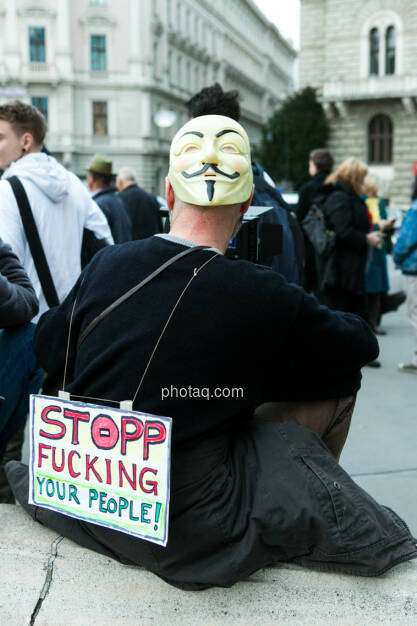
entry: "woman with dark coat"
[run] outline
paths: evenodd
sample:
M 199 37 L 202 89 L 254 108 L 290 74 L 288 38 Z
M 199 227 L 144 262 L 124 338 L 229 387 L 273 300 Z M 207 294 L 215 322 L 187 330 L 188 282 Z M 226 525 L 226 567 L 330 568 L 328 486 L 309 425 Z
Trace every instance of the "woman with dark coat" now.
M 370 249 L 381 242 L 380 231 L 370 232 L 371 225 L 366 206 L 361 197 L 363 182 L 367 173 L 367 168 L 362 162 L 355 158 L 350 158 L 339 166 L 337 170 L 326 179 L 326 183 L 334 185 L 334 189 L 327 200 L 324 207 L 330 230 L 335 232 L 336 240 L 333 259 L 332 269 L 320 300 L 330 308 L 347 312 L 356 313 L 366 319 L 365 296 L 365 276 L 366 266 Z

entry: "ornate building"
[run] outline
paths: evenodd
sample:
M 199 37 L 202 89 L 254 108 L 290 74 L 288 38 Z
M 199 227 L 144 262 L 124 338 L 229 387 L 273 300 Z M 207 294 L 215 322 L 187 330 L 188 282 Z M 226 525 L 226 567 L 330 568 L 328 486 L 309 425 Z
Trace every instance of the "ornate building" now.
M 187 118 L 184 104 L 197 90 L 218 80 L 224 89 L 237 88 L 241 91 L 243 120 L 255 147 L 259 143 L 262 125 L 293 86 L 295 51 L 250 0 L 89 0 L 0 0 L 0 102 L 8 101 L 16 94 L 33 103 L 46 114 L 49 126 L 47 148 L 78 174 L 83 175 L 88 161 L 95 152 L 105 152 L 113 157 L 115 168 L 130 164 L 137 170 L 141 184 L 161 194 L 168 165 L 169 142 L 176 130 Z M 176 122 L 170 129 L 155 125 L 155 114 L 161 110 L 170 110 L 176 114 Z
M 351 0 L 347 3 L 343 0 L 301 0 L 301 30 L 300 75 L 301 86 L 311 85 L 317 87 L 331 127 L 331 137 L 329 145 L 338 163 L 349 156 L 356 156 L 369 163 L 370 171 L 379 178 L 381 195 L 389 197 L 392 206 L 405 208 L 409 205 L 413 162 L 417 160 L 417 73 L 414 54 L 417 50 L 417 2 L 409 0 Z

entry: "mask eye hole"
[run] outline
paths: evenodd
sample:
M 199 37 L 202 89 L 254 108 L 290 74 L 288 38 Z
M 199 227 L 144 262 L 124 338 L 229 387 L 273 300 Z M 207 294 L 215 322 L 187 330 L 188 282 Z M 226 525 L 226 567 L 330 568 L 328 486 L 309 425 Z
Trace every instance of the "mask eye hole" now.
M 221 151 L 226 153 L 230 153 L 237 154 L 240 152 L 237 147 L 232 144 L 226 144 L 221 147 Z
M 198 147 L 194 145 L 190 144 L 192 145 L 188 145 L 183 148 L 182 153 L 192 153 L 198 151 Z

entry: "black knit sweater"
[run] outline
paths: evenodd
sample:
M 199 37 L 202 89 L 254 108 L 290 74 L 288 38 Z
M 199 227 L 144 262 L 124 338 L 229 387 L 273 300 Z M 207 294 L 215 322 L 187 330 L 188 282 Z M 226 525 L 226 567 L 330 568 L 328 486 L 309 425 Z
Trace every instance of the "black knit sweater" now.
M 190 441 L 216 429 L 242 427 L 257 405 L 269 401 L 321 399 L 350 395 L 360 387 L 360 368 L 378 355 L 375 337 L 363 320 L 353 315 L 329 311 L 300 288 L 287 282 L 273 271 L 244 261 L 233 261 L 219 255 L 198 274 L 176 309 L 152 361 L 134 406 L 137 410 L 173 417 L 173 443 Z M 88 323 L 117 298 L 186 246 L 156 237 L 109 247 L 100 252 L 86 268 L 72 291 L 62 305 L 44 314 L 37 328 L 35 346 L 41 365 L 53 375 L 62 377 L 70 315 L 76 297 L 72 331 L 68 390 L 78 395 L 119 400 L 131 399 L 162 329 L 180 293 L 196 269 L 215 253 L 208 250 L 195 251 L 170 267 L 102 321 L 76 350 L 76 339 Z M 207 399 L 197 396 L 200 390 L 208 387 L 211 395 L 217 389 L 242 389 L 244 397 L 224 397 Z M 188 397 L 175 396 L 175 390 L 186 389 Z M 172 396 L 162 400 L 167 388 Z

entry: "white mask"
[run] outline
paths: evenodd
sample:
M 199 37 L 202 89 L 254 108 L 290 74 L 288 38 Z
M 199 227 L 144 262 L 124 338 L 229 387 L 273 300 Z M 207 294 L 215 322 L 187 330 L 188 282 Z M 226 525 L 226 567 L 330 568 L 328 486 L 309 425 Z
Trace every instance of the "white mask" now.
M 184 202 L 201 206 L 218 206 L 245 202 L 250 196 L 253 184 L 249 139 L 243 127 L 233 119 L 217 115 L 207 115 L 194 118 L 185 124 L 177 133 L 172 141 L 170 153 L 170 166 L 168 176 L 177 197 Z

